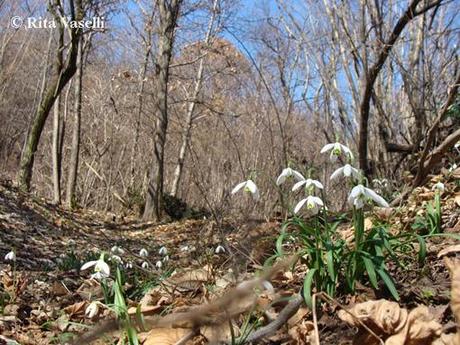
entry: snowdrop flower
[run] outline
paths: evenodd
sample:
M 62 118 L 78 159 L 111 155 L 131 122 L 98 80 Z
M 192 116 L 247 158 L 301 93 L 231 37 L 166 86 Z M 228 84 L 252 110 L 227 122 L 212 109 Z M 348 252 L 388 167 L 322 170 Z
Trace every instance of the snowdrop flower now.
M 133 267 L 133 266 L 132 262 L 128 262 L 125 264 L 125 268 L 128 269 L 132 269 Z
M 243 188 L 244 191 L 247 192 L 251 193 L 254 200 L 256 201 L 258 200 L 260 196 L 259 191 L 255 183 L 251 180 L 247 180 L 236 185 L 232 191 L 231 192 L 232 196 L 234 194 Z
M 340 155 L 344 152 L 351 159 L 349 160 L 353 160 L 353 155 L 351 151 L 348 147 L 337 142 L 335 143 L 326 144 L 320 151 L 322 153 L 328 152 L 326 151 L 331 151 L 330 158 L 331 162 L 335 162 Z
M 149 255 L 148 251 L 144 248 L 142 248 L 139 253 L 139 256 L 143 257 L 147 257 Z
M 348 202 L 353 205 L 358 209 L 362 208 L 367 201 L 371 200 L 378 204 L 379 206 L 384 207 L 389 207 L 388 203 L 384 199 L 371 189 L 364 187 L 361 183 L 353 188 L 348 198 Z
M 303 207 L 306 202 L 307 206 L 307 210 L 308 209 L 310 213 L 314 215 L 318 213 L 319 209 L 324 206 L 324 204 L 322 200 L 318 197 L 312 196 L 311 195 L 304 199 L 303 199 L 295 206 L 294 211 L 295 214 L 299 212 L 299 210 Z
M 112 255 L 110 259 L 112 260 L 110 261 L 113 261 L 119 264 L 122 264 L 123 263 L 121 257 L 117 255 Z
M 100 259 L 94 261 L 90 261 L 84 264 L 81 268 L 82 271 L 94 266 L 94 271 L 95 273 L 91 275 L 92 280 L 93 279 L 100 280 L 104 278 L 108 278 L 110 275 L 110 269 L 109 265 L 105 262 L 103 257 L 103 253 L 100 258 Z
M 4 259 L 7 261 L 14 261 L 12 262 L 16 261 L 16 255 L 14 251 L 13 250 L 9 252 L 5 255 Z
M 441 182 L 439 182 L 434 185 L 433 184 L 432 190 L 439 191 L 441 193 L 443 193 L 445 190 L 445 185 Z
M 159 254 L 162 255 L 167 255 L 168 253 L 168 251 L 166 247 L 164 246 L 162 246 L 159 251 Z
M 358 180 L 361 176 L 360 171 L 349 164 L 347 164 L 335 170 L 330 177 L 331 180 L 333 180 L 340 176 L 348 177 L 352 177 Z
M 215 254 L 225 253 L 225 249 L 222 245 L 218 245 L 215 250 Z
M 305 185 L 306 190 L 312 186 L 313 186 L 319 189 L 323 189 L 323 186 L 321 182 L 308 178 L 310 179 L 305 179 L 301 181 L 298 182 L 293 186 L 292 191 L 296 191 L 298 189 L 302 186 Z
M 149 264 L 145 261 L 144 261 L 141 266 L 143 269 L 148 269 L 149 268 Z
M 182 246 L 180 249 L 183 253 L 184 252 L 191 250 L 189 249 L 191 248 L 187 245 Z
M 277 179 L 276 183 L 278 186 L 282 184 L 286 181 L 287 178 L 294 177 L 297 181 L 301 181 L 305 179 L 302 174 L 295 170 L 288 167 L 288 168 L 283 169 L 282 173 L 281 173 Z
M 169 256 L 167 255 L 163 258 L 163 262 L 168 262 L 169 260 Z
M 111 249 L 111 252 L 116 255 L 123 255 L 125 253 L 123 249 L 117 246 L 113 246 Z
M 92 301 L 87 307 L 85 311 L 85 315 L 90 319 L 97 315 L 99 311 L 99 302 L 95 301 Z
M 158 260 L 155 265 L 158 269 L 161 269 L 163 265 L 162 261 L 160 260 Z
M 458 168 L 457 164 L 453 163 L 455 164 L 452 164 L 450 168 L 448 170 L 449 172 L 453 172 L 454 171 Z

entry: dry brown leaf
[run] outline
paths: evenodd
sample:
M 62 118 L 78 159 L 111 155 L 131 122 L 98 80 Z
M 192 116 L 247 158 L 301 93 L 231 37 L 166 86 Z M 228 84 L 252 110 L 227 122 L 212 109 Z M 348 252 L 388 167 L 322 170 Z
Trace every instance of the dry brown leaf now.
M 354 317 L 345 311 L 341 310 L 338 313 L 339 318 L 351 325 L 359 328 L 361 325 L 356 318 L 358 319 L 372 329 L 376 328 L 386 334 L 394 334 L 404 327 L 407 319 L 407 310 L 403 309 L 396 303 L 381 299 L 377 301 L 369 301 L 357 304 L 348 311 L 356 317 Z
M 452 253 L 460 252 L 460 244 L 456 244 L 458 245 L 453 245 L 443 249 L 437 254 L 437 257 L 440 258 L 444 256 L 448 255 Z
M 143 345 L 174 345 L 192 331 L 190 329 L 182 328 L 154 328 L 149 332 Z
M 84 315 L 86 307 L 87 307 L 88 303 L 87 301 L 81 301 L 83 302 L 79 302 L 66 307 L 64 310 L 70 317 L 81 314 Z

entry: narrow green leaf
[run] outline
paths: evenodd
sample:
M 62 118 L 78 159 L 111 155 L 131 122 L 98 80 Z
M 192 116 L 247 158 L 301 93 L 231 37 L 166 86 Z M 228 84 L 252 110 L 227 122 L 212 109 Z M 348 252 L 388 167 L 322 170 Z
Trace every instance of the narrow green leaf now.
M 381 268 L 377 268 L 377 272 L 380 276 L 384 282 L 387 288 L 392 295 L 395 300 L 399 301 L 400 298 L 393 281 L 392 279 L 386 271 L 385 269 Z
M 372 285 L 375 289 L 378 289 L 378 285 L 377 278 L 375 270 L 375 267 L 372 261 L 368 258 L 363 256 L 362 259 L 364 263 L 366 270 L 368 274 L 369 279 Z
M 419 243 L 420 249 L 419 247 L 418 260 L 420 265 L 424 264 L 427 252 L 426 243 L 424 239 L 424 238 L 419 235 L 416 234 L 416 237 Z
M 312 289 L 313 279 L 317 269 L 313 268 L 314 269 L 310 269 L 306 276 L 304 280 L 303 289 L 303 294 L 305 301 L 307 305 L 311 310 L 312 306 Z
M 336 273 L 334 267 L 333 256 L 333 252 L 332 250 L 328 250 L 326 254 L 327 266 L 328 272 L 330 277 L 332 281 L 335 281 Z

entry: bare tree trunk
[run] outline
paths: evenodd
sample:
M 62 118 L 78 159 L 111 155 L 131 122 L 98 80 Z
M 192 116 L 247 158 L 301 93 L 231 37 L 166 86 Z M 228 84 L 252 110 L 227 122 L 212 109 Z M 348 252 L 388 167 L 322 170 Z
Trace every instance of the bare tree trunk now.
M 362 94 L 359 112 L 360 116 L 359 123 L 359 141 L 358 145 L 359 159 L 359 165 L 366 175 L 370 174 L 368 156 L 368 134 L 370 107 L 370 102 L 372 95 L 375 82 L 383 66 L 389 55 L 391 50 L 408 23 L 417 16 L 424 13 L 442 2 L 442 0 L 432 1 L 419 10 L 416 9 L 421 0 L 413 0 L 404 13 L 399 19 L 392 31 L 391 35 L 383 44 L 383 46 L 378 55 L 375 63 L 370 68 L 366 70 L 363 76 L 364 80 L 362 86 Z
M 68 207 L 72 208 L 75 204 L 75 190 L 77 178 L 79 160 L 80 142 L 81 120 L 81 106 L 82 94 L 81 90 L 82 86 L 82 56 L 83 50 L 82 43 L 82 38 L 80 37 L 78 45 L 77 54 L 75 82 L 74 125 L 72 135 L 72 140 L 71 153 L 69 165 L 69 172 L 67 184 L 66 201 Z
M 52 149 L 53 187 L 53 203 L 57 205 L 61 203 L 61 186 L 60 182 L 61 176 L 61 163 L 60 140 L 60 126 L 61 128 L 60 119 L 60 98 L 59 95 L 56 99 L 54 106 L 53 128 L 52 145 Z
M 30 185 L 33 172 L 34 158 L 46 120 L 57 97 L 76 71 L 76 63 L 78 39 L 81 34 L 81 29 L 68 28 L 71 34 L 66 63 L 63 67 L 62 50 L 63 44 L 59 47 L 56 58 L 55 68 L 55 72 L 39 105 L 34 116 L 30 130 L 28 133 L 26 143 L 22 153 L 18 175 L 18 184 L 21 189 L 27 191 L 30 189 Z M 64 26 L 57 12 L 56 8 L 62 8 L 60 0 L 54 0 L 49 8 L 52 10 L 56 20 L 59 24 L 59 33 L 63 42 L 64 30 Z M 71 7 L 76 10 L 76 14 L 73 14 L 70 19 L 78 21 L 83 18 L 83 10 L 81 0 L 72 0 Z
M 157 118 L 154 139 L 154 165 L 151 169 L 150 173 L 143 219 L 153 219 L 158 221 L 161 217 L 163 213 L 164 157 L 165 146 L 168 124 L 168 104 L 167 100 L 168 96 L 169 69 L 174 40 L 174 35 L 180 8 L 182 0 L 158 0 L 160 28 L 159 29 L 159 44 L 156 62 L 156 73 L 155 82 L 156 90 L 155 109 Z
M 173 183 L 171 191 L 171 196 L 177 196 L 178 189 L 182 175 L 187 149 L 191 136 L 191 131 L 193 120 L 194 112 L 201 89 L 203 79 L 204 65 L 204 57 L 201 56 L 197 73 L 195 83 L 195 85 L 192 96 L 187 108 L 186 119 L 178 160 L 175 170 Z M 213 6 L 213 10 L 205 38 L 204 44 L 206 48 L 210 46 L 214 23 L 219 2 L 219 0 L 214 0 Z
M 143 103 L 146 75 L 147 69 L 152 47 L 153 20 L 154 18 L 155 10 L 153 7 L 151 15 L 148 20 L 146 24 L 146 43 L 144 59 L 139 77 L 139 86 L 138 97 L 137 101 L 138 103 L 136 119 L 134 140 L 133 147 L 131 155 L 130 168 L 130 180 L 129 185 L 131 188 L 134 184 L 135 170 L 135 160 L 137 155 L 139 139 L 141 118 L 143 109 Z

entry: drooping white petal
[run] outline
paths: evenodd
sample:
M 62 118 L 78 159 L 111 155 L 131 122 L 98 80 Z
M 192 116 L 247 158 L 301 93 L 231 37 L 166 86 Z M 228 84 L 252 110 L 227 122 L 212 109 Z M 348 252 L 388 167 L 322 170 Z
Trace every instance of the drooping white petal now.
M 258 201 L 260 194 L 259 196 L 259 191 L 256 185 L 252 180 L 247 180 L 246 183 L 245 189 L 247 188 L 252 195 L 254 200 Z
M 322 189 L 324 188 L 322 183 L 316 180 L 310 180 L 311 184 L 315 185 L 318 189 Z
M 231 192 L 232 195 L 239 191 L 241 189 L 246 186 L 247 181 L 243 181 L 245 182 L 242 182 L 236 185 Z
M 143 257 L 147 257 L 149 255 L 148 251 L 144 248 L 142 248 L 139 253 L 139 256 Z
M 100 259 L 98 260 L 97 260 L 94 270 L 96 273 L 99 272 L 105 277 L 109 277 L 110 275 L 110 268 L 109 266 L 104 260 Z
M 320 153 L 324 153 L 334 148 L 335 144 L 336 143 L 328 143 L 330 144 L 326 144 L 321 150 Z
M 221 245 L 218 245 L 215 250 L 215 253 L 218 254 L 223 253 L 225 252 L 225 248 Z
M 340 144 L 341 149 L 345 152 L 345 154 L 349 155 L 349 157 L 352 161 L 354 158 L 352 151 L 347 147 L 347 146 Z
M 85 311 L 85 315 L 90 319 L 97 315 L 99 310 L 99 303 L 97 302 L 91 302 L 87 307 Z
M 163 265 L 162 260 L 161 262 L 160 260 L 156 262 L 155 266 L 159 269 L 161 269 Z
M 122 260 L 120 256 L 116 255 L 112 255 L 111 258 L 111 260 L 117 263 L 122 264 Z
M 306 198 L 304 199 L 303 199 L 299 202 L 297 204 L 294 209 L 294 214 L 298 213 L 298 212 L 303 206 L 307 201 L 307 198 Z
M 388 208 L 389 206 L 389 205 L 381 196 L 376 193 L 371 189 L 367 188 L 365 188 L 366 196 L 367 196 L 373 200 L 376 203 L 382 207 Z
M 442 193 L 445 191 L 445 185 L 441 182 L 437 182 L 434 186 L 433 184 L 432 190 L 434 190 L 438 191 Z
M 337 169 L 331 174 L 330 179 L 333 180 L 340 176 L 341 175 L 342 175 L 345 168 L 346 167 L 341 167 Z
M 351 176 L 352 172 L 352 167 L 348 164 L 346 164 L 343 169 L 343 172 L 344 176 L 349 177 Z
M 294 178 L 298 181 L 301 181 L 305 179 L 303 175 L 299 172 L 295 170 L 292 169 L 292 174 Z
M 292 187 L 292 191 L 295 191 L 302 187 L 305 183 L 306 185 L 306 180 L 301 180 L 303 181 L 300 181 L 294 184 L 293 189 Z
M 290 168 L 286 168 L 284 169 L 283 169 L 281 174 L 278 177 L 276 183 L 278 186 L 282 184 L 286 181 L 287 177 L 291 176 L 292 174 L 292 172 Z
M 93 260 L 95 261 L 90 261 L 85 263 L 81 268 L 80 270 L 82 271 L 87 269 L 91 267 L 96 265 L 97 264 L 97 260 Z
M 11 251 L 7 253 L 4 258 L 7 261 L 16 261 L 16 255 L 14 251 Z
M 318 197 L 314 196 L 309 196 L 310 200 L 310 201 L 319 206 L 324 206 L 323 200 Z
M 148 262 L 144 261 L 141 265 L 142 268 L 144 269 L 148 269 L 149 267 L 149 266 Z
M 159 251 L 159 254 L 165 256 L 163 255 L 167 255 L 168 253 L 168 251 L 166 247 L 164 246 L 162 246 Z

